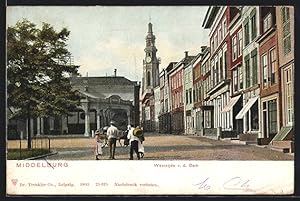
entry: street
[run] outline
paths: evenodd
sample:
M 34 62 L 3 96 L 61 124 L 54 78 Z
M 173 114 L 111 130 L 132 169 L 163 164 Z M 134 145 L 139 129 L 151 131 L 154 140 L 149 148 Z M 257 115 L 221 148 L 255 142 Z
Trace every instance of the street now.
M 293 160 L 294 158 L 292 155 L 273 150 L 267 147 L 232 143 L 228 141 L 219 141 L 201 137 L 182 135 L 180 135 L 146 134 L 145 135 L 146 139 L 144 143 L 145 151 L 145 157 L 141 160 Z M 94 160 L 93 149 L 94 143 L 94 139 L 90 138 L 74 138 L 70 139 L 51 139 L 51 148 L 56 150 L 58 154 L 46 157 L 50 160 Z M 129 147 L 121 147 L 118 141 L 117 142 L 116 152 L 115 156 L 117 160 L 129 160 Z M 104 155 L 100 158 L 106 160 L 110 157 L 107 145 L 103 150 Z M 136 155 L 134 155 L 134 156 L 136 160 Z

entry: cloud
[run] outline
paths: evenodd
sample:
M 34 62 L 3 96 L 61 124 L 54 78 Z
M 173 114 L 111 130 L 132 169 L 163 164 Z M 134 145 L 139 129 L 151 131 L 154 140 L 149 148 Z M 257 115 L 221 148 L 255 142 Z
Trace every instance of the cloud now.
M 118 75 L 127 77 L 132 80 L 141 80 L 142 76 L 145 42 L 145 37 L 147 33 L 148 24 L 150 17 L 153 25 L 153 31 L 156 36 L 157 56 L 161 58 L 161 62 L 160 69 L 165 68 L 170 62 L 181 60 L 184 56 L 184 51 L 189 51 L 189 55 L 195 55 L 199 52 L 202 45 L 207 45 L 208 37 L 208 31 L 202 29 L 201 24 L 207 8 L 206 7 L 190 6 L 163 7 L 157 6 L 123 7 L 122 6 L 116 7 L 94 6 L 90 7 L 68 7 L 17 6 L 7 8 L 7 21 L 10 25 L 23 18 L 27 18 L 38 25 L 42 22 L 47 22 L 54 25 L 55 29 L 60 29 L 65 26 L 71 31 L 67 46 L 74 57 L 74 63 L 81 66 L 79 71 L 83 76 L 88 72 L 89 76 L 99 76 L 112 75 L 114 67 L 118 69 Z

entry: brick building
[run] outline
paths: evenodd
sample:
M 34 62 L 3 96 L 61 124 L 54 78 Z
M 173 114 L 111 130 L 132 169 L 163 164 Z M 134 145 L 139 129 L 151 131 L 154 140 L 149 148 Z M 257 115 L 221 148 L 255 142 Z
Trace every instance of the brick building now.
M 171 128 L 172 132 L 177 133 L 183 133 L 184 131 L 184 106 L 183 83 L 184 67 L 190 63 L 195 57 L 196 56 L 189 56 L 187 51 L 186 50 L 185 55 L 185 56 L 180 62 L 176 63 L 172 69 L 169 73 L 170 81 L 170 89 L 171 111 Z
M 295 33 L 294 28 L 295 23 L 294 14 L 294 8 L 291 6 L 276 6 L 276 15 L 277 35 L 279 70 L 281 77 L 279 84 L 281 88 L 279 94 L 281 101 L 280 108 L 281 106 L 282 127 L 276 136 L 272 140 L 272 145 L 279 147 L 285 147 L 293 149 L 294 127 L 295 122 L 294 121 L 294 65 L 295 67 L 294 60 Z
M 260 35 L 257 41 L 259 44 L 260 70 L 260 87 L 261 95 L 260 106 L 261 132 L 258 137 L 261 144 L 268 144 L 272 139 L 276 135 L 280 129 L 281 125 L 281 120 L 280 93 L 279 95 L 280 87 L 280 75 L 278 59 L 277 31 L 276 26 L 276 11 L 275 7 L 259 7 L 259 14 L 260 12 L 259 19 Z

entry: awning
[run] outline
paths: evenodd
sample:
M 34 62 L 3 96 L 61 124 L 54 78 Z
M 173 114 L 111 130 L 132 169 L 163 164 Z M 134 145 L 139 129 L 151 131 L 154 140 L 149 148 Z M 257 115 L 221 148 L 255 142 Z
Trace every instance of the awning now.
M 226 112 L 230 111 L 237 102 L 239 99 L 241 95 L 237 95 L 239 96 L 236 96 L 230 99 L 229 103 L 223 108 L 221 112 Z
M 285 139 L 292 130 L 294 128 L 291 126 L 285 126 L 287 127 L 282 127 L 281 129 L 275 136 L 272 140 L 273 141 L 280 141 L 285 140 Z
M 241 110 L 236 116 L 236 119 L 243 119 L 244 116 L 249 110 L 258 99 L 260 97 L 256 96 L 258 97 L 250 98 L 249 100 Z

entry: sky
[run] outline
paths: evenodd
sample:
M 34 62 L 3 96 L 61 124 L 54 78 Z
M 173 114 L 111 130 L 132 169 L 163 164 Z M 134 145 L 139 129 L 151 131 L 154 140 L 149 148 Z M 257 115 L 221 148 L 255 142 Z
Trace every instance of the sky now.
M 149 21 L 153 24 L 153 32 L 156 38 L 157 57 L 161 58 L 160 70 L 166 67 L 170 62 L 179 61 L 184 57 L 184 52 L 188 51 L 190 55 L 195 55 L 200 52 L 201 46 L 209 44 L 208 31 L 202 28 L 202 24 L 208 7 L 204 6 L 134 6 L 130 7 L 114 6 L 60 6 L 9 6 L 7 9 L 7 26 L 13 26 L 19 21 L 26 18 L 41 28 L 42 22 L 46 22 L 52 25 L 58 31 L 65 27 L 70 31 L 68 43 L 68 48 L 74 58 L 74 64 L 80 65 L 79 72 L 82 76 L 112 76 L 114 73 L 114 69 L 117 69 L 117 75 L 125 77 L 133 81 L 140 81 L 142 78 L 143 60 L 145 57 L 144 49 L 146 44 L 145 38 L 147 34 Z

